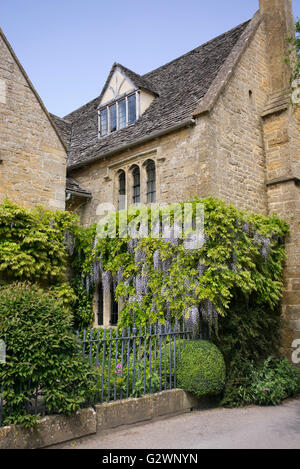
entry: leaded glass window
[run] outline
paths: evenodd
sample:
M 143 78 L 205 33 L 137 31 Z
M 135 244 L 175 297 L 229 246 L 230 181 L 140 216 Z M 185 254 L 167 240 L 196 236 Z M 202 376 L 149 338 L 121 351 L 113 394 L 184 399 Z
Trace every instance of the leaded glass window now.
M 126 203 L 126 182 L 125 173 L 123 170 L 119 175 L 119 201 L 118 199 L 119 210 L 121 210 L 125 209 Z
M 119 128 L 121 129 L 125 127 L 126 127 L 126 100 L 124 99 L 118 103 L 119 109 Z
M 109 107 L 110 115 L 110 132 L 113 132 L 117 130 L 117 111 L 116 104 L 113 105 Z
M 140 203 L 140 170 L 138 166 L 135 166 L 132 172 L 133 180 L 133 203 L 136 204 Z
M 108 116 L 107 107 L 100 112 L 100 130 L 101 136 L 103 136 L 107 135 L 108 131 Z
M 128 97 L 128 124 L 134 123 L 136 120 L 136 96 L 135 94 Z
M 110 133 L 124 128 L 127 126 L 136 122 L 138 113 L 137 104 L 139 102 L 137 98 L 138 91 L 119 100 L 114 103 L 109 105 L 103 109 L 99 113 L 99 117 L 100 121 L 99 128 L 99 135 L 102 137 L 106 136 Z
M 156 182 L 155 163 L 151 160 L 147 165 L 146 169 L 147 177 L 147 203 L 155 203 L 156 201 Z

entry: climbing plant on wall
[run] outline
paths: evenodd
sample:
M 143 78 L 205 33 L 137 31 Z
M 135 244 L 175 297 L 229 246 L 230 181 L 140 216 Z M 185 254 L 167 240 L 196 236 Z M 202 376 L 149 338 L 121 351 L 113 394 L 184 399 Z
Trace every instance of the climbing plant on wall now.
M 101 280 L 104 291 L 109 291 L 112 285 L 117 299 L 122 299 L 123 305 L 120 320 L 120 325 L 145 324 L 151 322 L 180 319 L 184 317 L 196 328 L 201 317 L 216 327 L 218 316 L 225 316 L 236 292 L 240 292 L 247 298 L 255 292 L 255 300 L 258 305 L 267 304 L 271 309 L 276 307 L 281 297 L 283 264 L 285 257 L 284 238 L 288 230 L 286 223 L 275 216 L 269 217 L 248 214 L 213 198 L 202 200 L 197 199 L 191 202 L 195 212 L 197 204 L 203 203 L 204 209 L 204 244 L 196 249 L 187 249 L 185 239 L 176 237 L 175 211 L 184 204 L 159 209 L 154 217 L 147 208 L 130 209 L 126 214 L 130 223 L 136 219 L 147 219 L 148 229 L 154 228 L 152 218 L 161 221 L 166 212 L 171 215 L 168 230 L 154 238 L 145 234 L 145 224 L 135 229 L 134 236 L 119 237 L 121 212 L 117 216 L 115 225 L 108 220 L 102 227 L 100 239 L 96 237 L 94 242 L 84 249 L 85 258 L 81 265 L 85 284 L 88 291 Z M 115 231 L 113 237 L 107 236 L 112 226 Z
M 288 228 L 286 223 L 274 216 L 270 217 L 246 214 L 214 198 L 202 200 L 196 199 L 188 203 L 195 215 L 197 206 L 202 203 L 204 210 L 204 224 L 203 243 L 194 247 L 187 243 L 198 234 L 192 229 L 182 237 L 177 235 L 178 227 L 177 211 L 183 211 L 184 203 L 157 209 L 151 212 L 149 208 L 135 207 L 117 214 L 115 224 L 109 219 L 102 223 L 100 232 L 95 225 L 88 228 L 80 227 L 76 216 L 67 212 L 54 212 L 41 209 L 27 210 L 6 201 L 0 205 L 0 273 L 2 281 L 29 280 L 51 288 L 53 293 L 63 306 L 72 310 L 76 328 L 89 327 L 93 319 L 92 300 L 95 286 L 101 282 L 105 291 L 113 289 L 116 300 L 121 299 L 123 306 L 120 316 L 120 325 L 144 324 L 152 322 L 186 318 L 195 329 L 202 317 L 210 326 L 217 325 L 218 316 L 225 316 L 236 294 L 254 298 L 257 305 L 267 305 L 271 309 L 277 306 L 281 298 L 283 261 L 285 257 L 284 238 Z M 126 235 L 120 233 L 124 216 L 128 219 L 130 229 Z M 152 236 L 146 235 L 148 229 L 152 229 Z M 169 220 L 166 225 L 161 220 Z
M 9 283 L 16 280 L 27 280 L 33 283 L 37 283 L 50 290 L 61 306 L 67 311 L 73 311 L 75 327 L 88 327 L 91 323 L 93 314 L 91 298 L 87 294 L 85 289 L 81 285 L 81 276 L 76 269 L 76 263 L 73 259 L 74 270 L 68 272 L 70 265 L 70 260 L 74 258 L 74 250 L 75 244 L 80 246 L 88 235 L 89 230 L 81 228 L 75 215 L 68 212 L 45 210 L 41 208 L 29 210 L 5 200 L 0 206 L 0 278 L 3 283 Z

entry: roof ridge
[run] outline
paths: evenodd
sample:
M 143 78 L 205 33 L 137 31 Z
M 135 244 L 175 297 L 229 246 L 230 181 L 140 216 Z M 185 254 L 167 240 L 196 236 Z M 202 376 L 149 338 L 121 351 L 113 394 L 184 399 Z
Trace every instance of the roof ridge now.
M 68 120 L 63 117 L 63 118 L 56 115 L 56 114 L 49 112 L 50 116 L 52 116 L 57 119 L 61 120 L 68 124 L 72 125 L 72 122 Z
M 127 72 L 131 73 L 135 75 L 141 80 L 147 82 L 145 83 L 149 88 L 150 91 L 152 87 L 153 88 L 154 88 L 152 83 L 149 83 L 147 79 L 142 75 L 127 67 L 119 63 L 114 63 L 117 65 L 115 66 L 119 66 L 122 70 L 123 69 L 125 73 Z
M 148 79 L 147 76 L 148 75 L 161 69 L 194 52 L 198 49 L 204 47 L 218 39 L 223 36 L 228 34 L 241 27 L 245 25 L 251 21 L 250 19 L 227 31 L 221 34 L 202 44 L 180 56 L 150 71 L 143 75 L 137 73 L 125 66 L 120 63 L 115 61 L 112 66 L 107 79 L 104 85 L 102 90 L 104 89 L 110 76 L 113 69 L 117 66 L 119 66 L 137 75 L 143 79 Z M 102 91 L 97 97 L 91 100 L 67 114 L 62 118 L 64 119 L 74 113 L 87 106 L 101 97 Z M 70 123 L 73 124 L 74 120 Z

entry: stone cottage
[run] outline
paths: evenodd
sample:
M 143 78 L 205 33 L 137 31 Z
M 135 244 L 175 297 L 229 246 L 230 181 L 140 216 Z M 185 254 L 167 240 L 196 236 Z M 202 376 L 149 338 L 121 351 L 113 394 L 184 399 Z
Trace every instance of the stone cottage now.
M 299 122 L 290 100 L 290 66 L 283 61 L 287 48 L 287 38 L 293 35 L 294 25 L 291 0 L 259 0 L 259 10 L 252 19 L 165 65 L 142 76 L 118 63 L 113 65 L 100 96 L 61 119 L 53 117 L 68 147 L 67 207 L 78 211 L 84 224 L 97 221 L 97 206 L 106 202 L 120 208 L 136 203 L 171 203 L 195 197 L 216 196 L 233 203 L 239 208 L 263 214 L 276 213 L 288 220 L 291 226 L 291 234 L 287 246 L 289 259 L 286 268 L 283 306 L 286 340 L 290 347 L 294 338 L 300 338 L 300 177 Z M 116 316 L 117 305 L 100 295 L 98 302 L 98 323 L 110 323 Z
M 140 75 L 118 63 L 114 63 L 100 96 L 63 118 L 48 115 L 9 47 L 3 38 L 5 59 L 9 67 L 0 68 L 0 112 L 10 113 L 5 107 L 5 89 L 8 103 L 11 84 L 8 80 L 13 73 L 18 73 L 18 85 L 23 79 L 27 94 L 31 92 L 36 110 L 29 114 L 39 119 L 38 127 L 50 141 L 42 143 L 36 138 L 27 141 L 29 148 L 12 155 L 0 142 L 0 155 L 3 160 L 0 173 L 8 191 L 12 183 L 9 175 L 14 167 L 9 165 L 16 158 L 15 166 L 21 168 L 27 156 L 38 176 L 52 162 L 57 171 L 64 158 L 64 143 L 68 150 L 66 197 L 68 209 L 77 211 L 83 224 L 98 221 L 100 204 L 112 204 L 118 209 L 138 203 L 173 203 L 195 197 L 217 196 L 240 208 L 263 214 L 276 213 L 290 222 L 291 230 L 287 245 L 288 259 L 285 271 L 285 282 L 283 302 L 284 331 L 287 348 L 291 348 L 293 340 L 300 337 L 300 118 L 291 103 L 290 82 L 291 68 L 283 59 L 288 49 L 287 38 L 293 36 L 294 24 L 291 0 L 259 0 L 259 9 L 252 19 L 223 34 L 165 65 L 144 75 Z M 119 306 L 99 289 L 95 305 L 95 325 L 112 324 L 116 321 Z M 60 198 L 62 185 L 57 175 L 55 194 L 49 193 L 49 202 Z M 32 183 L 31 190 L 42 194 L 53 174 L 36 186 Z M 35 144 L 39 141 L 41 155 L 34 161 Z M 26 176 L 31 170 L 28 165 L 23 169 Z M 20 183 L 16 182 L 12 190 L 18 190 Z M 13 134 L 7 140 L 14 142 Z M 5 121 L 9 126 L 9 113 Z

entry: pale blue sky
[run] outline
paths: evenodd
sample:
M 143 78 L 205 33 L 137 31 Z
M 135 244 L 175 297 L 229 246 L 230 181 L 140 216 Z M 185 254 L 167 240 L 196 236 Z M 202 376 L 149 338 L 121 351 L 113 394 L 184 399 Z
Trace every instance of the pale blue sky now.
M 175 58 L 222 33 L 251 18 L 258 8 L 258 0 L 125 0 L 104 1 L 100 0 L 0 0 L 0 25 L 14 49 L 49 111 L 61 116 L 65 115 L 99 95 L 112 65 L 116 61 L 138 73 L 143 74 Z M 300 0 L 293 0 L 295 17 L 300 17 Z

